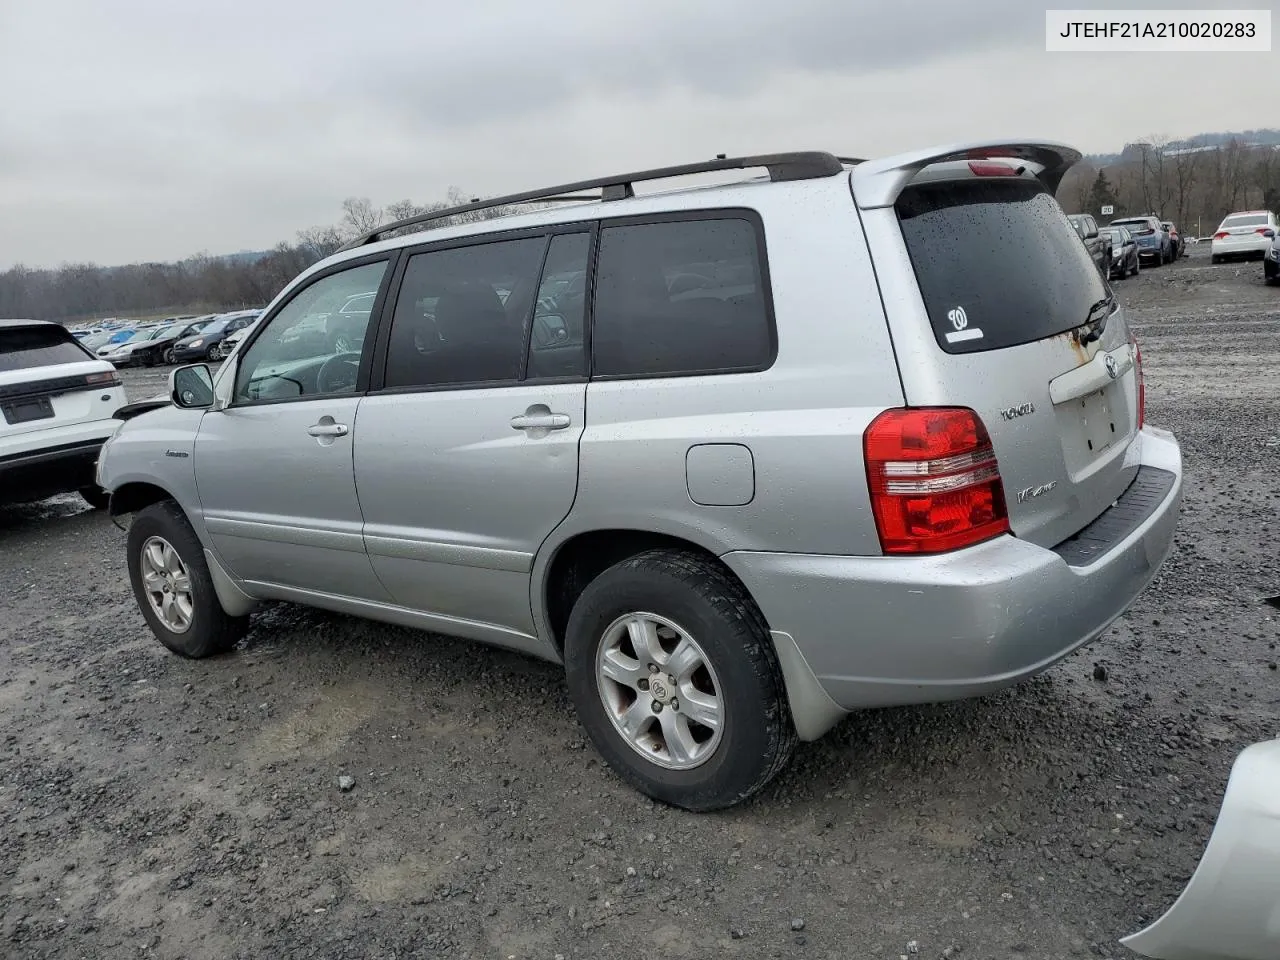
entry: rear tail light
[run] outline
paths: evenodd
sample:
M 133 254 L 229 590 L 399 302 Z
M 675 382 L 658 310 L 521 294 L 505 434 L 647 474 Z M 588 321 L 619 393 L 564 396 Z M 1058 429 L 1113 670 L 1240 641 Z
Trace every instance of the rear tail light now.
M 987 430 L 975 412 L 961 408 L 897 408 L 882 413 L 868 427 L 864 437 L 864 451 L 872 507 L 882 547 L 886 554 L 925 554 L 956 550 L 1010 531 L 1000 472 Z
M 85 383 L 91 385 L 98 385 L 98 384 L 115 386 L 120 384 L 121 382 L 117 374 L 112 372 L 100 372 L 85 375 Z
M 1137 383 L 1137 429 L 1142 430 L 1145 420 L 1145 387 L 1140 346 L 1136 338 L 1131 335 L 1130 340 L 1133 346 L 1134 352 L 1135 371 Z
M 1269 228 L 1267 227 L 1261 227 L 1254 230 L 1258 234 L 1265 234 Z
M 1221 239 L 1226 237 L 1230 235 L 1227 231 L 1219 231 L 1214 234 L 1214 239 Z

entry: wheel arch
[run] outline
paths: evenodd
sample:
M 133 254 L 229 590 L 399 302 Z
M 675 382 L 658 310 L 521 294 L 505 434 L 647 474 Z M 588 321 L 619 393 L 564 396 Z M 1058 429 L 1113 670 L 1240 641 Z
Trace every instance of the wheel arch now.
M 540 555 L 533 568 L 533 593 L 535 622 L 558 662 L 563 662 L 565 630 L 572 606 L 587 584 L 611 565 L 650 549 L 671 549 L 694 553 L 711 561 L 755 600 L 749 587 L 709 544 L 680 534 L 623 527 L 579 531 L 568 536 Z M 767 617 L 761 609 L 783 675 L 787 709 L 799 739 L 809 742 L 821 738 L 847 714 L 824 690 L 792 636 L 769 625 Z
M 146 481 L 131 481 L 120 485 L 111 494 L 109 509 L 110 515 L 114 517 L 138 512 L 155 503 L 170 499 L 181 507 L 183 507 L 178 497 L 161 485 Z
M 588 583 L 609 567 L 627 558 L 652 549 L 668 549 L 696 553 L 712 561 L 741 584 L 738 578 L 708 545 L 678 534 L 623 527 L 579 531 L 564 538 L 535 563 L 533 573 L 534 581 L 535 619 L 553 648 L 558 659 L 563 657 L 565 628 L 574 602 Z

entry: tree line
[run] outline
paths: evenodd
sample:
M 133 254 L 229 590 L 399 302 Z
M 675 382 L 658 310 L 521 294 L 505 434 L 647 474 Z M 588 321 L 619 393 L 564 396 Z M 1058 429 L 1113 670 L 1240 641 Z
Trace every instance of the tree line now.
M 0 317 L 47 319 L 70 323 L 110 316 L 148 316 L 163 313 L 213 312 L 263 306 L 300 272 L 351 240 L 386 223 L 467 203 L 471 199 L 456 188 L 451 188 L 446 199 L 420 205 L 406 199 L 379 209 L 366 197 L 349 197 L 342 203 L 342 215 L 337 223 L 300 230 L 293 242 L 281 242 L 263 255 L 251 257 L 215 257 L 204 252 L 176 262 L 157 262 L 105 267 L 90 263 L 68 263 L 55 268 L 32 268 L 19 264 L 0 274 Z M 476 221 L 509 213 L 513 208 L 500 207 L 462 213 L 439 222 L 447 224 Z
M 1267 209 L 1280 212 L 1280 150 L 1273 145 L 1251 146 L 1238 138 L 1207 148 L 1183 149 L 1166 138 L 1153 136 L 1131 145 L 1114 161 L 1104 166 L 1086 159 L 1070 169 L 1056 195 L 1068 212 L 1088 212 L 1100 218 L 1103 205 L 1114 206 L 1113 217 L 1155 214 L 1174 223 L 1184 235 L 1210 236 L 1228 213 L 1248 209 Z

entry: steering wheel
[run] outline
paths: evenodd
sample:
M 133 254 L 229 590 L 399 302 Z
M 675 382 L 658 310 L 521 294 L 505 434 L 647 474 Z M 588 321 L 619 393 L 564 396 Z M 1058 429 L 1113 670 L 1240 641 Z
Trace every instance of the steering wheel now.
M 317 372 L 316 377 L 317 393 L 322 394 L 340 393 L 353 390 L 356 384 L 361 353 L 353 352 L 337 353 L 325 360 Z

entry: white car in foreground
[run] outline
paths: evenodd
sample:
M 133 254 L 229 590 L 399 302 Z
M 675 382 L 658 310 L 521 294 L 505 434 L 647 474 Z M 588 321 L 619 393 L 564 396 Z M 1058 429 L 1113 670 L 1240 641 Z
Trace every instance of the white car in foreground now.
M 94 508 L 106 507 L 107 496 L 95 483 L 96 460 L 101 447 L 121 423 L 112 416 L 126 401 L 125 392 L 113 364 L 93 356 L 60 324 L 31 320 L 0 320 L 0 504 L 31 501 L 77 490 Z
M 1224 219 L 1212 238 L 1211 253 L 1212 262 L 1217 264 L 1228 258 L 1240 257 L 1259 258 L 1264 256 L 1270 247 L 1272 238 L 1280 231 L 1280 224 L 1275 213 L 1264 210 L 1232 213 Z
M 1280 739 L 1252 744 L 1239 754 L 1233 766 L 1216 823 L 1199 864 L 1177 901 L 1147 928 L 1120 941 L 1129 949 L 1152 960 L 1276 960 L 1280 952 Z

